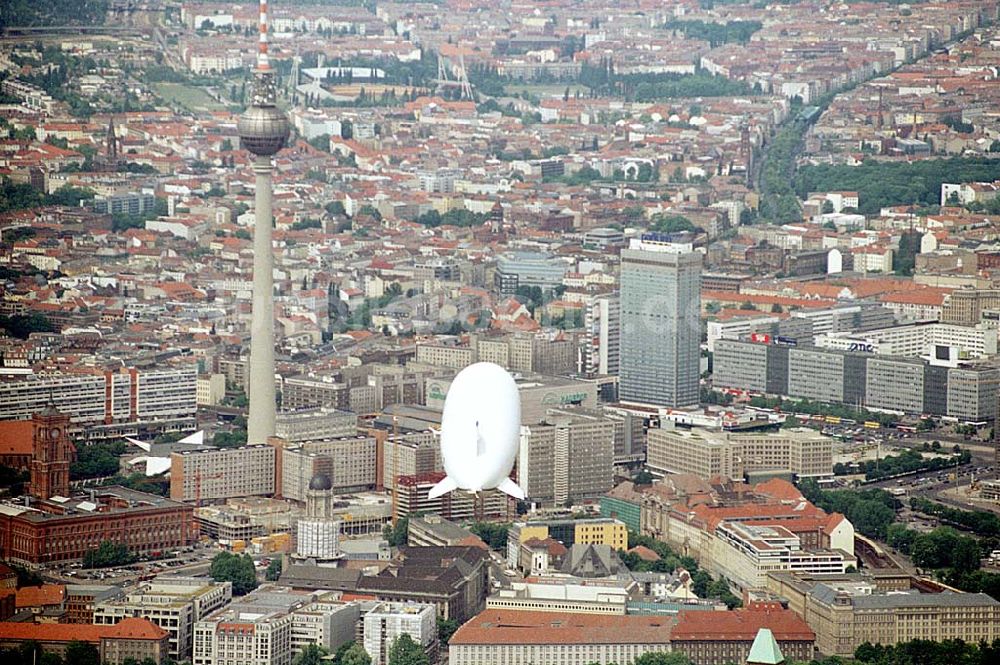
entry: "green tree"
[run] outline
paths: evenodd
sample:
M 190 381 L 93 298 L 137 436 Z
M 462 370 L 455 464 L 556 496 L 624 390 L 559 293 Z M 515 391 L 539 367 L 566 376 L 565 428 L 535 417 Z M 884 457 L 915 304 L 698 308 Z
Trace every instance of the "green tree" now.
M 632 482 L 636 485 L 649 485 L 653 483 L 654 478 L 652 474 L 646 469 L 641 470 L 633 477 Z
M 67 645 L 65 655 L 65 663 L 75 665 L 101 665 L 100 654 L 97 648 L 92 644 L 79 641 L 72 641 Z
M 408 517 L 403 517 L 397 521 L 397 525 L 386 524 L 383 530 L 383 537 L 389 542 L 390 546 L 400 546 L 406 544 L 408 536 Z
M 209 573 L 213 580 L 219 582 L 228 581 L 232 583 L 234 595 L 244 595 L 256 588 L 258 584 L 253 560 L 246 554 L 241 556 L 227 552 L 221 552 L 212 559 Z
M 692 665 L 692 661 L 684 654 L 680 652 L 647 652 L 634 660 L 632 665 Z
M 322 665 L 324 656 L 328 656 L 329 652 L 325 647 L 314 644 L 309 644 L 292 660 L 292 665 Z
M 109 541 L 102 541 L 98 548 L 84 553 L 82 564 L 84 568 L 93 568 L 126 565 L 133 563 L 136 557 L 128 549 L 126 545 Z
M 0 315 L 0 329 L 5 330 L 12 337 L 19 339 L 27 339 L 32 333 L 39 332 L 58 332 L 58 328 L 46 317 L 38 312 L 25 315 L 14 315 L 12 316 Z
M 430 660 L 422 646 L 413 640 L 409 635 L 404 633 L 397 638 L 393 643 L 388 654 L 388 665 L 430 665 Z
M 453 619 L 444 619 L 439 616 L 437 619 L 437 625 L 439 641 L 442 645 L 447 645 L 452 635 L 456 632 L 459 627 L 459 623 Z
M 265 572 L 265 580 L 270 581 L 277 581 L 281 575 L 283 566 L 281 558 L 275 558 L 269 564 Z
M 356 643 L 351 643 L 349 647 L 343 653 L 340 659 L 340 665 L 371 665 L 371 657 L 361 645 Z
M 485 522 L 476 522 L 470 526 L 470 531 L 476 535 L 481 539 L 492 549 L 496 551 L 505 551 L 507 544 L 507 538 L 510 525 Z

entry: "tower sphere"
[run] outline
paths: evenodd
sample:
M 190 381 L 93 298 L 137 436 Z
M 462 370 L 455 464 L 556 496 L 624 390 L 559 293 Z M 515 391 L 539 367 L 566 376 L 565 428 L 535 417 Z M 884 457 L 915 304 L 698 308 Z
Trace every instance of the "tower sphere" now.
M 308 488 L 310 490 L 327 491 L 332 489 L 332 482 L 328 475 L 321 473 L 317 473 L 310 481 Z
M 278 107 L 271 105 L 255 105 L 246 109 L 238 121 L 238 131 L 242 147 L 257 156 L 272 156 L 281 150 L 285 145 L 290 132 L 290 124 L 287 117 Z

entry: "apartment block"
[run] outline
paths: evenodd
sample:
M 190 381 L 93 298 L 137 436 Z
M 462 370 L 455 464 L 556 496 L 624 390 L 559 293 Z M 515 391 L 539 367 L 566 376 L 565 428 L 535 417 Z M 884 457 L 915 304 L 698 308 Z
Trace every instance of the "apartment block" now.
M 440 445 L 435 434 L 431 432 L 420 432 L 396 436 L 389 436 L 382 444 L 382 476 L 380 480 L 383 487 L 392 489 L 395 478 L 403 476 L 416 476 L 443 471 L 440 453 Z
M 275 436 L 281 438 L 290 443 L 295 443 L 354 436 L 357 430 L 357 414 L 325 407 L 319 407 L 289 411 L 280 411 L 277 415 L 275 425 Z
M 590 415 L 553 410 L 542 424 L 522 426 L 518 462 L 518 481 L 532 501 L 557 505 L 600 496 L 611 489 L 613 478 L 615 423 L 598 415 Z
M 0 420 L 25 419 L 51 405 L 68 415 L 75 426 L 106 424 L 122 422 L 148 422 L 195 417 L 197 410 L 198 379 L 197 366 L 193 365 L 156 370 L 132 368 L 116 372 L 69 373 L 34 375 L 4 380 L 0 385 Z
M 329 440 L 305 442 L 297 446 L 283 448 L 281 458 L 281 480 L 282 496 L 295 501 L 304 501 L 310 480 L 319 473 L 330 477 L 333 490 L 338 494 L 375 488 L 377 476 L 377 442 L 375 437 L 360 435 Z
M 268 444 L 228 449 L 211 449 L 171 453 L 170 494 L 172 499 L 180 501 L 210 501 L 249 496 L 262 496 L 274 494 L 275 488 L 276 449 Z

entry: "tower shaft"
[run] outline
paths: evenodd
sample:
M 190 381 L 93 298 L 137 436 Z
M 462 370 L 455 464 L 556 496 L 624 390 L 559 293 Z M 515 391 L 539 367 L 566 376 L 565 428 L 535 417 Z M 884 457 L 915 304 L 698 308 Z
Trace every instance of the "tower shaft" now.
M 262 444 L 275 434 L 276 407 L 275 388 L 273 291 L 272 206 L 272 168 L 270 156 L 256 156 L 253 166 L 256 178 L 255 197 L 255 226 L 253 238 L 253 291 L 249 372 L 249 393 L 248 444 Z

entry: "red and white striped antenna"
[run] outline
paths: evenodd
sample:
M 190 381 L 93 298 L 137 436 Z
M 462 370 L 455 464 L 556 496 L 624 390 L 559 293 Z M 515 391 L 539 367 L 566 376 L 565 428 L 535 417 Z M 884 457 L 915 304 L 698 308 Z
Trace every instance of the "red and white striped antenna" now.
M 257 70 L 264 72 L 270 71 L 268 47 L 268 23 L 267 0 L 260 0 L 259 19 L 259 48 L 257 60 Z

